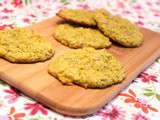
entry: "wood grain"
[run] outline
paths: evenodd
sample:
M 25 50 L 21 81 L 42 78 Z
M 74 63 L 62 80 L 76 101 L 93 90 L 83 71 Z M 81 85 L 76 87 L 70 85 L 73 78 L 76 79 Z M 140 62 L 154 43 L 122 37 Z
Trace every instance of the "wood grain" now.
M 144 42 L 142 46 L 138 48 L 124 48 L 120 46 L 114 45 L 110 48 L 108 50 L 116 56 L 124 65 L 126 69 L 127 73 L 127 78 L 120 84 L 114 85 L 105 89 L 85 89 L 81 87 L 76 86 L 67 86 L 63 85 L 55 78 L 48 74 L 47 69 L 49 61 L 31 64 L 16 64 L 10 63 L 3 59 L 0 59 L 0 78 L 23 92 L 38 101 L 52 109 L 58 112 L 69 115 L 76 116 L 80 116 L 90 114 L 95 112 L 107 103 L 112 99 L 122 90 L 129 85 L 129 84 L 136 76 L 156 59 L 160 54 L 160 36 L 159 34 L 143 28 L 141 30 L 144 35 Z M 27 28 L 32 29 L 42 34 L 50 40 L 53 44 L 56 50 L 55 55 L 53 59 L 69 49 L 56 41 L 52 36 L 53 30 L 57 24 L 63 22 L 60 18 L 56 17 L 49 19 L 42 22 Z

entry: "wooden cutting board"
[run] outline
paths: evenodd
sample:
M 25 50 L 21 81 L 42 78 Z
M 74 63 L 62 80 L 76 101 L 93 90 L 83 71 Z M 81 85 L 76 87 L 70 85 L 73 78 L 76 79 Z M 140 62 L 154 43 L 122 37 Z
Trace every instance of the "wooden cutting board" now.
M 67 86 L 63 85 L 56 79 L 47 73 L 47 68 L 49 61 L 31 64 L 15 64 L 7 62 L 6 60 L 0 59 L 0 78 L 29 96 L 47 106 L 52 109 L 56 111 L 64 114 L 76 116 L 80 116 L 89 114 L 94 113 L 116 96 L 119 92 L 129 85 L 134 78 L 149 65 L 158 57 L 160 56 L 160 34 L 142 28 L 141 30 L 144 35 L 144 42 L 142 46 L 138 48 L 124 48 L 120 46 L 114 45 L 110 48 L 108 50 L 116 56 L 124 65 L 126 69 L 127 73 L 127 78 L 120 84 L 114 85 L 105 89 L 85 89 L 81 87 L 75 86 L 77 85 L 71 86 Z M 48 39 L 52 41 L 56 51 L 54 58 L 66 51 L 70 49 L 66 47 L 57 42 L 52 36 L 52 32 L 57 24 L 62 22 L 61 18 L 55 17 L 50 19 L 49 19 L 28 28 L 39 32 L 46 36 Z

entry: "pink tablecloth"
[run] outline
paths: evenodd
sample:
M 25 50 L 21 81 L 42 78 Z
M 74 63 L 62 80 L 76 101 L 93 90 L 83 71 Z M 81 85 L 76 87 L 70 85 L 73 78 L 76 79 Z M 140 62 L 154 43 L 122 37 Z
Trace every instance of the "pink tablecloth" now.
M 157 59 L 149 68 L 144 71 L 134 80 L 132 84 L 111 102 L 102 109 L 93 115 L 81 118 L 73 118 L 61 115 L 50 110 L 46 108 L 32 99 L 27 97 L 18 91 L 1 81 L 0 86 L 0 120 L 66 120 L 75 119 L 98 120 L 160 120 L 160 59 Z M 4 29 L 8 27 L 23 26 L 29 25 L 47 18 L 54 16 L 56 12 L 62 8 L 81 8 L 90 9 L 101 8 L 105 8 L 114 14 L 122 16 L 141 26 L 151 29 L 155 31 L 160 31 L 160 0 L 97 0 L 32 0 L 32 4 L 30 0 L 0 0 L 0 29 Z

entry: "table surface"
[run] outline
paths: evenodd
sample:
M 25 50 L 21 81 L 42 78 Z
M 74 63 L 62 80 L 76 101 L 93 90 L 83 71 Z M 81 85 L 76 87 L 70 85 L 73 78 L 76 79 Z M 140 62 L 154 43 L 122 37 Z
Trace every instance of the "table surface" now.
M 0 81 L 0 120 L 69 120 L 73 119 L 98 120 L 158 120 L 160 113 L 160 75 L 160 59 L 158 59 L 150 66 L 137 77 L 128 88 L 121 92 L 115 99 L 96 113 L 92 115 L 81 118 L 64 116 L 52 111 L 45 107 L 28 97 L 24 95 L 12 87 L 8 85 L 2 81 Z M 126 18 L 140 26 L 148 28 L 155 31 L 160 31 L 160 0 L 122 0 L 21 0 L 0 0 L 0 30 L 7 28 L 20 27 L 27 26 L 51 17 L 62 8 L 82 8 L 87 9 L 104 8 L 116 15 L 119 15 Z M 29 2 L 22 2 L 27 1 Z

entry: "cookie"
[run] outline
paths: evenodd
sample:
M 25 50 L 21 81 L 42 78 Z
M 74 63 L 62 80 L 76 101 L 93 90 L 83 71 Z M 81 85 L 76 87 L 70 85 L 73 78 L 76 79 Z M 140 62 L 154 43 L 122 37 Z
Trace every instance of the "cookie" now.
M 4 58 L 9 61 L 15 63 L 30 63 L 35 62 L 44 61 L 52 57 L 54 53 L 54 50 L 52 44 L 43 37 L 37 33 L 36 33 L 31 30 L 29 30 L 21 28 L 16 28 L 14 29 L 8 29 L 1 31 L 0 32 L 0 57 Z
M 122 46 L 129 47 L 136 47 L 140 46 L 143 42 L 143 36 L 138 27 L 133 24 L 126 19 L 122 18 L 118 16 L 114 16 L 110 14 L 107 12 L 98 11 L 95 15 L 95 19 L 97 23 L 98 28 L 107 36 L 111 38 L 114 41 L 122 45 Z
M 89 28 L 77 26 L 69 24 L 62 24 L 58 26 L 54 32 L 54 34 L 53 34 L 56 39 L 57 40 L 63 44 L 70 47 L 71 48 L 76 48 L 89 47 L 93 47 L 98 49 L 99 48 L 105 48 L 111 46 L 111 43 L 108 38 L 103 35 L 99 30 L 93 28 Z
M 123 67 L 119 61 L 110 53 L 105 50 L 106 49 L 97 50 L 93 48 L 84 48 L 82 49 L 75 49 L 65 53 L 54 60 L 53 59 L 49 65 L 49 66 L 48 70 L 50 74 L 57 78 L 64 84 L 71 85 L 76 84 L 83 87 L 88 88 L 104 88 L 113 84 L 115 84 L 123 81 L 125 77 L 125 71 Z
M 61 17 L 67 21 L 83 25 L 90 26 L 95 26 L 96 24 L 95 20 L 94 19 L 94 12 L 86 10 L 78 9 L 80 10 L 72 9 L 65 9 L 60 11 L 56 14 Z

